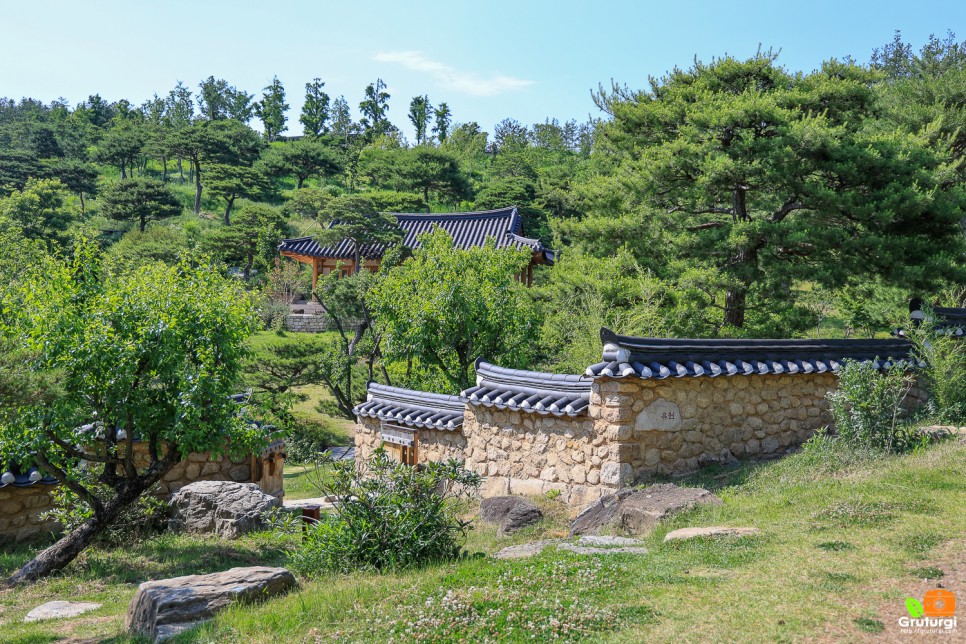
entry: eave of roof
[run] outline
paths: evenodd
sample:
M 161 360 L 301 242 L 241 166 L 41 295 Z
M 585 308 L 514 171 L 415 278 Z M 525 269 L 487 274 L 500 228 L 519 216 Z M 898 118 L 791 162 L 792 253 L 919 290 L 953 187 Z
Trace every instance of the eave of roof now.
M 478 359 L 476 363 L 477 385 L 460 393 L 462 401 L 472 405 L 558 416 L 574 416 L 585 415 L 588 410 L 592 381 L 578 374 L 556 374 L 504 368 Z
M 643 338 L 619 335 L 603 327 L 600 337 L 604 345 L 602 361 L 587 368 L 585 374 L 592 378 L 606 377 L 619 378 L 634 376 L 646 379 L 662 379 L 672 377 L 685 377 L 815 373 L 836 372 L 846 360 L 871 361 L 878 368 L 910 360 L 911 344 L 904 339 L 876 340 L 817 340 L 675 339 Z
M 464 404 L 457 396 L 412 390 L 369 382 L 367 386 L 367 401 L 354 407 L 353 412 L 358 416 L 375 418 L 385 421 L 415 427 L 421 427 L 445 430 L 455 430 L 463 425 Z
M 555 254 L 538 240 L 522 236 L 522 222 L 516 207 L 509 207 L 495 210 L 460 213 L 393 213 L 404 234 L 402 243 L 409 248 L 420 248 L 420 236 L 437 227 L 445 228 L 453 238 L 455 247 L 463 249 L 482 246 L 487 240 L 492 238 L 497 248 L 528 248 L 535 254 L 540 254 L 544 262 L 553 263 Z M 314 238 L 310 236 L 282 240 L 278 247 L 279 252 L 292 256 L 348 260 L 354 258 L 355 249 L 349 240 L 343 240 L 333 245 L 323 246 Z M 387 248 L 382 244 L 366 244 L 359 247 L 360 256 L 365 259 L 380 259 Z

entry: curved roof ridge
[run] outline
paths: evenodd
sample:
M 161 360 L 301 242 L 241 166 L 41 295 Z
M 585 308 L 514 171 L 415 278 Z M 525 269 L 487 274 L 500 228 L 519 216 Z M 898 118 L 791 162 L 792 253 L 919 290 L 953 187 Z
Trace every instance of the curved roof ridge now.
M 593 380 L 578 374 L 556 374 L 501 367 L 481 359 L 476 360 L 477 385 L 460 392 L 461 399 L 472 405 L 544 414 L 576 416 L 587 414 Z
M 463 411 L 463 403 L 459 396 L 403 388 L 370 381 L 367 386 L 369 397 L 406 403 L 414 407 L 438 408 L 459 411 Z
M 356 415 L 377 418 L 383 421 L 417 427 L 423 427 L 450 430 L 454 430 L 463 425 L 464 403 L 458 396 L 428 392 L 386 385 L 370 381 L 367 385 L 367 400 L 354 407 L 353 411 Z

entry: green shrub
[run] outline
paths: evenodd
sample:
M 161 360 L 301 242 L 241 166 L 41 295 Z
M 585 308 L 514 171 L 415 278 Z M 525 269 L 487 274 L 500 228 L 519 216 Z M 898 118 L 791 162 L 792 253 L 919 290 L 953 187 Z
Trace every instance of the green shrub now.
M 98 542 L 110 545 L 136 542 L 164 531 L 167 525 L 169 506 L 166 502 L 152 495 L 155 489 L 140 496 L 134 503 L 124 510 L 111 527 L 102 532 L 98 537 Z M 76 494 L 62 485 L 54 488 L 51 495 L 53 508 L 43 513 L 41 518 L 58 522 L 65 533 L 71 532 L 93 516 L 93 511 L 88 504 L 81 501 Z M 102 491 L 104 487 L 95 481 L 93 476 L 84 477 L 85 488 Z
M 310 463 L 319 461 L 322 457 L 323 452 L 330 447 L 342 443 L 344 439 L 333 428 L 330 422 L 296 419 L 286 433 L 286 451 L 290 461 L 298 463 Z
M 941 423 L 955 424 L 966 423 L 966 340 L 944 333 L 933 325 L 934 316 L 930 310 L 926 310 L 923 325 L 909 331 L 909 336 L 914 346 L 914 353 L 917 359 L 924 364 L 921 374 L 929 396 L 928 407 L 929 416 L 934 420 Z
M 835 442 L 854 448 L 902 452 L 919 444 L 914 431 L 908 427 L 904 419 L 904 402 L 914 381 L 905 364 L 893 364 L 887 368 L 878 369 L 870 362 L 847 361 L 839 372 L 839 388 L 828 395 L 836 431 Z
M 462 553 L 462 541 L 470 524 L 457 516 L 458 501 L 463 492 L 476 489 L 481 481 L 479 475 L 464 469 L 461 462 L 433 463 L 414 467 L 395 462 L 382 450 L 377 450 L 369 460 L 359 464 L 344 460 L 333 464 L 330 475 L 319 479 L 319 493 L 341 499 L 334 510 L 309 530 L 301 547 L 293 556 L 293 567 L 301 573 L 310 575 L 322 571 L 348 572 L 355 570 L 397 570 L 455 558 Z

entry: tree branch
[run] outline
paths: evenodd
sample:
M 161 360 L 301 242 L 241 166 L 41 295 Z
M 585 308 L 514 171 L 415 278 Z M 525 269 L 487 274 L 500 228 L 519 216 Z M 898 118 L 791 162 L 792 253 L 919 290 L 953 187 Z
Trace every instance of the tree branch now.
M 69 489 L 79 496 L 90 506 L 97 516 L 101 516 L 104 511 L 103 503 L 90 491 L 78 482 L 71 479 L 64 470 L 52 464 L 42 450 L 35 453 L 35 459 L 40 466 L 46 471 L 50 473 Z

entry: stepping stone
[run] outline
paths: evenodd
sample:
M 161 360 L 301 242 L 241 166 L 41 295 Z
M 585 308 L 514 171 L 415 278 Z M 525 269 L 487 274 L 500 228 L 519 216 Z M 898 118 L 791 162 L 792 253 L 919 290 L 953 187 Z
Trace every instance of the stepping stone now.
M 299 510 L 311 506 L 317 506 L 324 511 L 334 509 L 334 504 L 331 500 L 332 497 L 327 496 L 325 497 L 309 498 L 305 499 L 287 500 L 283 500 L 283 508 L 290 510 Z
M 608 555 L 621 554 L 647 554 L 648 550 L 644 547 L 632 547 L 628 546 L 620 547 L 599 547 L 581 546 L 576 544 L 564 543 L 557 547 L 580 555 L 604 554 Z
M 25 622 L 33 622 L 43 620 L 67 618 L 74 617 L 93 610 L 100 608 L 103 604 L 96 603 L 57 601 L 52 601 L 39 606 L 30 611 L 23 620 Z
M 539 554 L 549 545 L 556 542 L 553 540 L 546 540 L 519 545 L 506 547 L 493 555 L 493 558 L 502 560 L 527 558 Z
M 580 537 L 576 543 L 579 546 L 616 547 L 620 547 L 637 546 L 641 544 L 640 540 L 630 538 L 615 536 L 608 536 L 586 535 Z
M 667 534 L 664 539 L 664 543 L 677 540 L 684 540 L 701 537 L 730 536 L 748 536 L 760 533 L 758 528 L 744 527 L 711 526 L 713 527 L 699 527 L 685 528 L 672 531 Z

